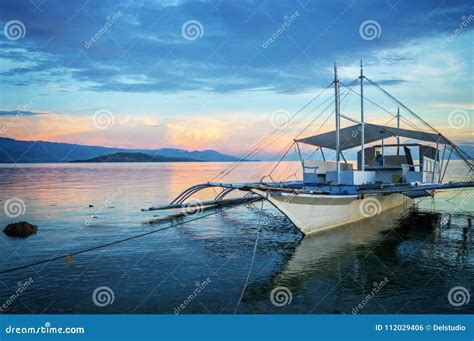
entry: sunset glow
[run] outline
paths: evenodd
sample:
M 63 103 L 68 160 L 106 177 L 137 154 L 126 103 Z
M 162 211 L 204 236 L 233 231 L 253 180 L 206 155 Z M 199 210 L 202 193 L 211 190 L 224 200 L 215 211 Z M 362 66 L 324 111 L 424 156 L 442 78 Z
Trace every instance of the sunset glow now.
M 377 19 L 381 30 L 379 37 L 360 37 L 359 27 L 367 16 L 363 5 L 349 4 L 349 11 L 340 18 L 346 25 L 333 25 L 322 37 L 318 37 L 319 25 L 336 9 L 324 3 L 310 3 L 306 6 L 285 4 L 265 7 L 265 13 L 247 13 L 242 3 L 223 3 L 221 16 L 197 16 L 203 31 L 197 38 L 183 36 L 182 25 L 198 11 L 213 5 L 206 2 L 194 3 L 178 2 L 149 5 L 154 12 L 175 16 L 174 22 L 151 22 L 146 9 L 133 3 L 118 5 L 113 3 L 95 8 L 93 13 L 79 11 L 71 4 L 61 3 L 60 9 L 65 22 L 51 20 L 58 8 L 46 4 L 43 12 L 32 13 L 27 3 L 20 18 L 27 22 L 25 38 L 16 40 L 2 39 L 0 117 L 1 136 L 22 140 L 38 140 L 131 148 L 181 148 L 191 150 L 214 149 L 226 153 L 241 154 L 275 128 L 271 117 L 277 111 L 294 113 L 332 81 L 332 62 L 338 62 L 340 78 L 346 82 L 358 77 L 360 59 L 364 60 L 366 76 L 379 82 L 400 100 L 442 132 L 459 143 L 473 143 L 473 95 L 470 89 L 474 75 L 471 54 L 474 35 L 466 7 L 445 4 L 429 15 L 425 22 L 414 23 L 413 19 L 432 11 L 431 7 L 422 5 L 403 12 L 404 4 L 399 4 L 399 16 L 374 7 L 369 15 Z M 268 147 L 268 152 L 275 152 L 302 130 L 308 121 L 304 121 Z M 114 120 L 104 129 L 98 129 L 94 121 L 97 112 L 106 112 Z M 272 35 L 282 18 L 291 14 L 293 19 L 283 34 Z M 308 134 L 335 129 L 332 119 L 320 129 L 321 118 L 309 129 Z M 357 120 L 359 113 L 359 102 L 352 100 L 342 109 Z M 465 123 L 453 130 L 448 118 L 455 112 Z M 225 16 L 241 13 L 240 23 L 227 21 Z M 368 113 L 373 112 L 375 120 L 384 120 L 367 102 Z M 380 95 L 368 88 L 367 93 L 373 100 L 381 100 Z M 110 18 L 109 26 L 100 31 L 104 17 Z M 383 102 L 387 109 L 393 113 L 398 109 L 392 104 Z M 139 33 L 146 24 L 153 24 L 147 34 Z M 451 20 L 439 22 L 448 12 L 453 14 Z M 3 24 L 12 18 L 2 16 Z M 303 53 L 297 46 L 308 46 Z M 407 32 L 398 30 L 404 24 Z

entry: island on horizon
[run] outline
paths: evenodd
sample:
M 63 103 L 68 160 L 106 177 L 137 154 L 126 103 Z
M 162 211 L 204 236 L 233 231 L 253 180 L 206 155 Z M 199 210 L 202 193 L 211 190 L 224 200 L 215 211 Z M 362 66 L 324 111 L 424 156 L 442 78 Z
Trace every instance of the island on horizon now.
M 205 161 L 183 157 L 167 157 L 159 155 L 151 155 L 142 153 L 120 152 L 104 155 L 103 155 L 89 159 L 82 160 L 78 160 L 68 161 L 71 163 L 101 163 L 108 162 L 112 163 L 125 162 L 205 162 Z

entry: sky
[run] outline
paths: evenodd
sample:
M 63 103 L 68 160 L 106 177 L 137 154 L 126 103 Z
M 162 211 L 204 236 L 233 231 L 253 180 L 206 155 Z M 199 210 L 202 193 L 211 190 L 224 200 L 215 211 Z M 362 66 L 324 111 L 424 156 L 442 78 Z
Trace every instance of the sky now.
M 335 128 L 332 119 L 323 124 L 325 115 L 308 127 L 319 111 L 310 112 L 302 122 L 288 120 L 294 113 L 329 85 L 333 79 L 333 63 L 337 63 L 341 83 L 348 85 L 359 76 L 359 62 L 363 60 L 365 75 L 380 85 L 441 132 L 458 143 L 473 143 L 474 81 L 474 5 L 471 1 L 403 0 L 371 0 L 218 1 L 111 1 L 2 0 L 0 7 L 0 28 L 4 28 L 0 40 L 0 136 L 24 140 L 38 140 L 133 148 L 153 148 L 172 147 L 194 150 L 212 149 L 233 154 L 241 154 L 270 131 L 292 127 L 281 135 L 290 140 L 299 134 L 308 135 Z M 366 84 L 365 95 L 394 115 L 398 106 L 384 97 L 375 88 Z M 360 98 L 350 89 L 342 106 L 344 115 L 359 119 Z M 391 115 L 366 102 L 366 117 L 377 123 L 393 122 Z M 286 142 L 278 141 L 268 147 L 277 152 Z M 335 92 L 331 87 L 319 99 L 324 100 Z M 360 91 L 356 83 L 352 90 Z

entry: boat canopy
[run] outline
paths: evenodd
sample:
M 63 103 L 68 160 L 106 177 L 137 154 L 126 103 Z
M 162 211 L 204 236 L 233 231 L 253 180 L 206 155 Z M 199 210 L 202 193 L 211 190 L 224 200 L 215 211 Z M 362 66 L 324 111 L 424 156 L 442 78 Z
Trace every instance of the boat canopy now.
M 391 137 L 403 137 L 435 143 L 446 144 L 451 145 L 450 141 L 440 134 L 429 133 L 392 127 L 365 123 L 365 144 L 366 144 Z M 361 141 L 362 124 L 355 124 L 355 125 L 340 129 L 340 150 L 342 151 L 363 145 Z M 295 140 L 297 142 L 325 148 L 329 149 L 336 150 L 336 130 L 325 133 Z

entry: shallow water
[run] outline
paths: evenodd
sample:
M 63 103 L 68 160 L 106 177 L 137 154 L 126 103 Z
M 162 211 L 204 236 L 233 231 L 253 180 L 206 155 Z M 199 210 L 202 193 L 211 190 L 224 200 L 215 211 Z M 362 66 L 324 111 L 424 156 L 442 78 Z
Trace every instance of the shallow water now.
M 304 239 L 285 217 L 266 204 L 260 217 L 260 203 L 223 210 L 199 220 L 105 248 L 21 270 L 0 275 L 0 312 L 9 313 L 233 313 L 248 272 L 259 221 L 262 225 L 254 263 L 248 287 L 237 312 L 245 313 L 474 313 L 474 299 L 458 308 L 449 303 L 448 294 L 451 288 L 461 285 L 474 295 L 474 255 L 473 230 L 471 225 L 474 190 L 439 192 L 435 199 L 428 198 L 417 200 L 417 209 L 408 211 L 395 210 L 372 219 Z M 211 180 L 227 163 L 134 163 L 129 164 L 50 164 L 0 165 L 0 205 L 14 197 L 22 199 L 26 205 L 24 215 L 13 219 L 0 210 L 0 227 L 15 221 L 25 220 L 38 225 L 40 232 L 26 239 L 10 238 L 0 233 L 0 269 L 6 269 L 92 247 L 169 226 L 173 223 L 149 224 L 157 213 L 139 211 L 156 203 L 166 203 L 190 185 Z M 246 163 L 226 181 L 245 181 L 263 167 L 264 163 Z M 94 303 L 93 291 L 102 286 L 109 287 L 113 293 L 104 307 Z M 462 179 L 467 172 L 456 160 L 446 176 L 447 180 Z M 291 174 L 297 163 L 283 164 L 284 173 Z M 25 290 L 14 297 L 20 284 Z M 196 218 L 192 215 L 172 224 Z M 210 197 L 212 191 L 199 198 Z M 199 215 L 215 213 L 207 210 Z M 31 285 L 24 285 L 31 278 Z

